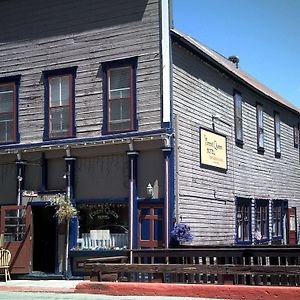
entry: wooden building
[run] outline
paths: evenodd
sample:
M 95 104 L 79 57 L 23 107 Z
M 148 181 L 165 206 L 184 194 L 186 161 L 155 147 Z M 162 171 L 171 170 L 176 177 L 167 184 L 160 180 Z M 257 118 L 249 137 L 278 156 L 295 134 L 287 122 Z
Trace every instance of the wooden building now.
M 119 254 L 126 249 L 168 247 L 174 222 L 188 222 L 194 235 L 193 244 L 212 244 L 297 243 L 296 211 L 299 195 L 298 180 L 300 175 L 298 129 L 300 111 L 239 69 L 230 61 L 189 37 L 173 29 L 169 0 L 115 0 L 53 1 L 49 2 L 12 0 L 0 2 L 1 31 L 0 36 L 0 179 L 1 231 L 3 244 L 13 253 L 12 273 L 30 273 L 35 271 L 60 274 L 64 269 L 65 223 L 55 219 L 55 208 L 50 201 L 59 194 L 66 195 L 77 209 L 79 215 L 71 220 L 69 252 L 73 275 L 82 273 L 82 262 L 89 257 L 109 256 Z

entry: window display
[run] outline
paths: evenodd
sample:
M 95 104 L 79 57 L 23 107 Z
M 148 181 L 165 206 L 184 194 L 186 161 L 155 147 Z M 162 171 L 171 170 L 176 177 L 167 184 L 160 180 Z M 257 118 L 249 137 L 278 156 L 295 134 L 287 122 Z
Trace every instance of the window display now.
M 124 203 L 98 203 L 96 204 L 82 204 L 77 206 L 79 222 L 79 236 L 77 242 L 77 246 L 78 250 L 94 250 L 113 249 L 115 250 L 128 248 L 128 205 Z

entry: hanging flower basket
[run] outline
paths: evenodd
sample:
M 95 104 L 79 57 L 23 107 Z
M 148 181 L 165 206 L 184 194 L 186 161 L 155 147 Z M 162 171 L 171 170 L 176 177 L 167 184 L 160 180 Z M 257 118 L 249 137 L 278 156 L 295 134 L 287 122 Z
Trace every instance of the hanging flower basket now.
M 56 211 L 55 215 L 60 221 L 65 220 L 69 220 L 77 215 L 77 211 L 75 207 L 72 204 L 70 200 L 66 195 L 62 194 L 58 194 L 55 196 L 50 200 L 51 204 L 56 206 Z

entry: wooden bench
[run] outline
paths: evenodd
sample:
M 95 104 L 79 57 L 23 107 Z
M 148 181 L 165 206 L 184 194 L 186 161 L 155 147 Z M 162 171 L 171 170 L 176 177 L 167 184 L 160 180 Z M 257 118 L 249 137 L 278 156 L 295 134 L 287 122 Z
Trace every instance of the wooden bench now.
M 85 263 L 84 264 L 85 271 L 90 273 L 90 281 L 117 280 L 122 275 L 115 271 L 106 273 L 114 273 L 109 276 L 107 275 L 103 277 L 101 272 L 98 271 L 98 266 L 104 264 L 124 264 L 128 261 L 128 257 L 126 256 L 113 256 L 109 257 L 103 257 L 87 259 Z

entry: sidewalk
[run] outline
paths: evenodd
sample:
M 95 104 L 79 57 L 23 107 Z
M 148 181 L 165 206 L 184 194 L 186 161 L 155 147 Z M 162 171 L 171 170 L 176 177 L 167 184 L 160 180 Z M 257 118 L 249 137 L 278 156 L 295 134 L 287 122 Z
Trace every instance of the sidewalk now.
M 75 293 L 96 294 L 120 296 L 165 296 L 192 297 L 220 299 L 232 299 L 263 300 L 300 300 L 300 287 L 257 286 L 219 285 L 191 284 L 165 284 L 161 283 L 107 282 L 94 282 L 79 280 L 13 280 L 6 282 L 0 282 L 0 291 L 21 292 L 42 292 L 65 293 Z
M 0 281 L 0 291 L 4 291 L 27 292 L 49 292 L 70 293 L 74 293 L 76 286 L 80 283 L 85 281 L 82 280 L 13 280 L 5 282 Z

